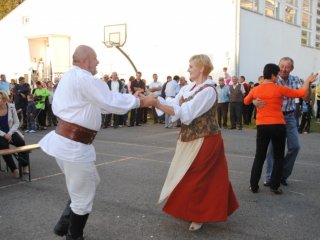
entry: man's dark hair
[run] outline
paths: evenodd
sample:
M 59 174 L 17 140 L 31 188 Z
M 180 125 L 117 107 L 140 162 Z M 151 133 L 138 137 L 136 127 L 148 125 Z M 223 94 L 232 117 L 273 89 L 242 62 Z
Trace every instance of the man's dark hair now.
M 263 73 L 264 79 L 271 79 L 272 75 L 277 76 L 280 70 L 280 67 L 279 69 L 278 65 L 271 63 L 267 64 L 266 64 L 263 70 Z
M 173 80 L 178 81 L 179 81 L 180 77 L 177 75 L 176 74 L 173 78 Z

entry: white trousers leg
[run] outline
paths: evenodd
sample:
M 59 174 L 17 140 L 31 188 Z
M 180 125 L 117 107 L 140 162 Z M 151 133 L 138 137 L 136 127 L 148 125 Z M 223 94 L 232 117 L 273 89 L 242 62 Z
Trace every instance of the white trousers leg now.
M 70 207 L 75 214 L 82 215 L 89 214 L 92 210 L 93 202 L 95 195 L 96 189 L 100 181 L 100 178 L 95 165 L 95 162 L 85 162 L 83 163 L 66 161 L 61 159 L 56 159 L 58 164 L 65 176 L 66 183 L 69 195 L 71 199 L 71 203 Z

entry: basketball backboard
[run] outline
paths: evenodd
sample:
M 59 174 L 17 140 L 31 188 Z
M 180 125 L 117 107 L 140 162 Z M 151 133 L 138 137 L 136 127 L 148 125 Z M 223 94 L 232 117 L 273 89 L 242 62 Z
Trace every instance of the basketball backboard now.
M 121 47 L 125 44 L 127 36 L 127 25 L 125 24 L 117 24 L 115 25 L 108 25 L 104 26 L 104 43 L 108 48 L 115 47 Z

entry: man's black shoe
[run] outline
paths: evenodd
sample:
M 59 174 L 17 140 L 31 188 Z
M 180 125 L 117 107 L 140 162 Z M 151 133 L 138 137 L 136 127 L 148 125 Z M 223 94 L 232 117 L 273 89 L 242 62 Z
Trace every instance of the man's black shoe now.
M 54 228 L 54 234 L 56 234 L 58 236 L 62 237 L 66 235 L 68 231 L 69 222 L 64 222 L 66 223 L 58 223 Z
M 283 186 L 288 186 L 288 184 L 286 180 L 284 178 L 283 180 L 282 178 L 281 183 Z
M 270 187 L 271 183 L 271 182 L 266 181 L 262 184 L 266 187 Z
M 270 188 L 270 191 L 273 192 L 273 193 L 278 195 L 283 193 L 281 189 L 276 189 Z
M 253 193 L 258 193 L 258 191 L 259 187 L 255 188 L 251 187 L 248 189 Z

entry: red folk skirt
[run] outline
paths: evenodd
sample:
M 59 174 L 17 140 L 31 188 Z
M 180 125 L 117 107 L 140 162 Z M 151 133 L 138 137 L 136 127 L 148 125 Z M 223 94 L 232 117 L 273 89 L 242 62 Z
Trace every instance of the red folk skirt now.
M 176 187 L 169 196 L 166 203 L 163 208 L 163 211 L 177 218 L 189 221 L 202 223 L 207 222 L 214 222 L 225 221 L 239 206 L 239 205 L 228 176 L 228 168 L 224 150 L 224 145 L 223 140 L 220 134 L 217 135 L 206 137 L 197 155 L 189 169 Z

